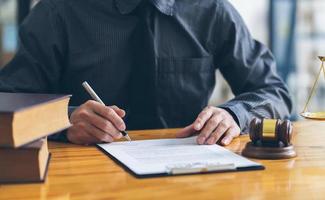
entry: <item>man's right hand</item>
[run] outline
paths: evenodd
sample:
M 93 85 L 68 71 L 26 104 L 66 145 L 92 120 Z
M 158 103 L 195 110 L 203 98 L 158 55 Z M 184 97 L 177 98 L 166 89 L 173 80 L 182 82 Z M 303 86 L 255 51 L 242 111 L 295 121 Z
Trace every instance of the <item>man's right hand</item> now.
M 122 137 L 120 131 L 124 131 L 126 129 L 126 125 L 122 119 L 125 115 L 125 111 L 121 109 L 116 106 L 105 106 L 93 100 L 89 100 L 78 108 L 71 114 L 70 119 L 71 124 L 72 122 L 72 127 L 69 128 L 67 132 L 67 137 L 70 142 L 77 144 L 85 144 L 85 145 L 98 143 L 105 142 L 111 142 Z

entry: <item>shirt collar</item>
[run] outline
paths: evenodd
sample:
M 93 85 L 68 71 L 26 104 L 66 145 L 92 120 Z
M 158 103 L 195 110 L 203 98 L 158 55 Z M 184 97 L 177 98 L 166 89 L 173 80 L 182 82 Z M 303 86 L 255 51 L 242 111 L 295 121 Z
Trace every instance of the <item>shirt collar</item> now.
M 128 14 L 132 12 L 143 0 L 115 0 L 116 5 L 118 9 L 121 14 Z M 174 11 L 174 8 L 175 0 L 149 0 L 159 11 L 167 15 L 173 15 Z

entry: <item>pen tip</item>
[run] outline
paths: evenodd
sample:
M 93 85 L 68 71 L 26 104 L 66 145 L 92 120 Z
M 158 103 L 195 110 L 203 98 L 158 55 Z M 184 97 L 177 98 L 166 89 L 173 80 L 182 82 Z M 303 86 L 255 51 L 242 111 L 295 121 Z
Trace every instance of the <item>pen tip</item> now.
M 126 135 L 125 137 L 128 141 L 132 141 L 130 137 L 128 136 L 130 135 Z

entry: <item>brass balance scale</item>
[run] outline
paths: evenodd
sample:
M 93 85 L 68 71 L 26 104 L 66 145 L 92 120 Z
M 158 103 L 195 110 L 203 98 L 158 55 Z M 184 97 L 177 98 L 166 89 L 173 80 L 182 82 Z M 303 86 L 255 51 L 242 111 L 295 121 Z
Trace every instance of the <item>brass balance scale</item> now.
M 248 142 L 243 150 L 242 155 L 249 157 L 261 159 L 287 159 L 295 157 L 297 155 L 291 142 L 292 136 L 292 125 L 289 120 L 265 119 L 256 119 L 256 118 L 251 121 L 250 126 L 250 131 L 249 135 L 252 142 Z M 305 105 L 303 111 L 300 115 L 307 119 L 314 120 L 318 120 L 325 121 L 325 111 L 317 112 L 308 112 L 308 106 L 314 94 L 320 78 L 323 72 L 325 79 L 325 69 L 324 64 L 325 60 L 325 56 L 320 56 L 318 57 L 321 61 L 321 66 L 316 79 L 313 85 L 312 89 Z
M 325 56 L 320 56 L 317 58 L 319 58 L 321 62 L 321 66 L 316 79 L 313 86 L 309 96 L 302 112 L 300 115 L 305 118 L 308 119 L 314 120 L 318 120 L 325 121 L 325 111 L 317 112 L 309 112 L 308 110 L 308 106 L 315 92 L 316 88 L 318 84 L 318 82 L 322 73 L 324 74 L 324 79 L 325 77 L 325 69 L 324 64 L 325 60 Z

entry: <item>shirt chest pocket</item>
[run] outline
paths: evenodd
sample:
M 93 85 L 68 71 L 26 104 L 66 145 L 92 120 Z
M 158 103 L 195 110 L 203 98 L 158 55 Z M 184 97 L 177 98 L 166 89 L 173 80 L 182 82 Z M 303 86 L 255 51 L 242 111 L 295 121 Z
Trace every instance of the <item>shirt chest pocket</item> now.
M 190 121 L 205 107 L 215 86 L 215 68 L 213 64 L 213 56 L 208 57 L 194 58 L 158 58 L 158 75 L 157 73 L 158 98 L 159 103 L 163 108 L 164 112 L 168 112 L 168 115 L 174 115 L 174 118 L 188 116 L 189 119 L 184 121 Z M 181 119 L 173 119 L 177 121 Z

